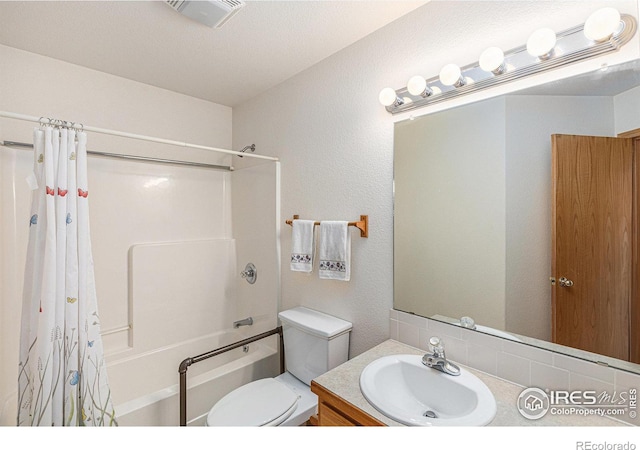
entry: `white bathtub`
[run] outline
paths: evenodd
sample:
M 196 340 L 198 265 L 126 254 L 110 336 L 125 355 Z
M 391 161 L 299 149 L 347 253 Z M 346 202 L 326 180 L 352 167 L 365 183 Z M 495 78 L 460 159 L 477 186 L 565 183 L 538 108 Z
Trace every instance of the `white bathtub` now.
M 115 355 L 107 358 L 108 376 L 119 426 L 179 426 L 179 365 L 185 358 L 195 356 L 259 333 L 242 334 L 232 331 L 212 335 L 147 353 L 133 356 Z M 232 390 L 244 384 L 262 378 L 276 376 L 279 372 L 278 336 L 272 336 L 250 344 L 247 352 L 239 348 L 190 366 L 187 372 L 187 425 L 204 425 L 206 415 L 215 402 Z

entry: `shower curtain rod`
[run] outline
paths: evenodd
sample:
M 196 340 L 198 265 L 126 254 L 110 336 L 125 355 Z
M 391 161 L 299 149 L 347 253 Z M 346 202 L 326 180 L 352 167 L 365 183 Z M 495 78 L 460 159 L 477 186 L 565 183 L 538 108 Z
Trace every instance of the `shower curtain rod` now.
M 274 157 L 252 154 L 254 153 L 244 153 L 236 151 L 205 146 L 160 138 L 118 131 L 83 125 L 81 123 L 82 130 L 103 134 L 111 135 L 140 140 L 177 146 L 203 150 L 213 151 L 223 153 L 239 156 L 248 157 L 273 161 L 278 161 L 278 158 Z M 2 117 L 38 123 L 43 123 L 42 121 L 48 119 L 43 117 L 38 117 L 9 112 L 4 111 L 0 111 L 0 117 Z
M 223 170 L 230 171 L 234 170 L 233 166 L 227 166 L 204 163 L 176 160 L 155 158 L 122 154 L 87 150 L 87 154 L 91 155 L 115 158 L 139 161 L 159 163 L 165 164 L 178 165 L 197 167 Z M 0 141 L 0 146 L 7 147 L 14 147 L 26 149 L 32 149 L 34 144 L 11 141 Z

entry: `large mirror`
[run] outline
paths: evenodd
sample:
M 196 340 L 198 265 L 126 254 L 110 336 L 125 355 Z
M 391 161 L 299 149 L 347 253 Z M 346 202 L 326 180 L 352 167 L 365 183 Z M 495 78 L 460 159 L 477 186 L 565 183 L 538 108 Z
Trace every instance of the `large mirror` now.
M 395 125 L 394 152 L 394 308 L 403 311 L 488 333 L 639 373 L 640 365 L 621 358 L 556 343 L 552 312 L 552 273 L 552 220 L 552 134 L 614 137 L 640 127 L 640 63 L 634 61 L 541 86 L 400 122 Z M 592 322 L 601 319 L 592 314 L 587 321 Z M 575 319 L 574 326 L 580 326 L 581 319 Z

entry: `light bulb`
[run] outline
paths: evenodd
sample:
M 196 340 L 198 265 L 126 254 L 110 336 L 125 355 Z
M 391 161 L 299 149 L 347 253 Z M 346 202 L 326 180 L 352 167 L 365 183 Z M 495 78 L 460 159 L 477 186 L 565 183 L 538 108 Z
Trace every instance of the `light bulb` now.
M 584 34 L 589 39 L 597 42 L 601 42 L 609 39 L 618 28 L 621 20 L 620 13 L 614 8 L 610 7 L 606 7 L 598 10 L 591 14 L 585 23 L 584 28 Z
M 457 65 L 453 64 L 447 64 L 440 70 L 439 78 L 442 84 L 446 86 L 452 86 L 459 87 L 464 86 L 465 82 L 461 75 L 461 69 Z
M 387 87 L 381 90 L 379 95 L 379 99 L 380 103 L 384 106 L 389 106 L 402 104 L 402 100 L 397 97 L 396 91 L 392 88 Z
M 497 75 L 505 72 L 504 57 L 504 53 L 500 48 L 496 47 L 490 47 L 485 50 L 480 56 L 479 60 L 479 64 L 482 69 L 487 72 L 491 72 Z
M 427 83 L 425 79 L 421 76 L 417 75 L 410 78 L 407 84 L 407 89 L 410 94 L 416 96 L 427 96 L 431 94 L 430 90 L 427 91 Z
M 552 30 L 548 28 L 543 28 L 535 31 L 531 34 L 527 42 L 527 49 L 528 53 L 541 59 L 546 59 L 550 57 L 555 46 L 556 42 L 556 33 Z

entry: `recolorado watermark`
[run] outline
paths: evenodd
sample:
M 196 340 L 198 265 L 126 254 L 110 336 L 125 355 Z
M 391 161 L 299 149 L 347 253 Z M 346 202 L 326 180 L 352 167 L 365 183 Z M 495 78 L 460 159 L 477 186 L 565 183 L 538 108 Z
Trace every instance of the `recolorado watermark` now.
M 548 414 L 560 416 L 564 415 L 595 416 L 607 416 L 623 418 L 623 415 L 633 420 L 637 415 L 637 389 L 633 388 L 623 391 L 608 392 L 604 391 L 598 392 L 594 390 L 576 390 L 572 391 L 562 390 L 543 390 L 539 388 L 531 387 L 522 391 L 517 400 L 517 407 L 522 416 L 531 420 L 537 420 Z M 619 447 L 578 447 L 585 450 L 617 450 Z M 625 449 L 621 448 L 619 450 L 634 450 L 629 448 Z
M 630 442 L 620 443 L 603 442 L 581 441 L 576 441 L 576 450 L 636 450 L 636 444 Z

